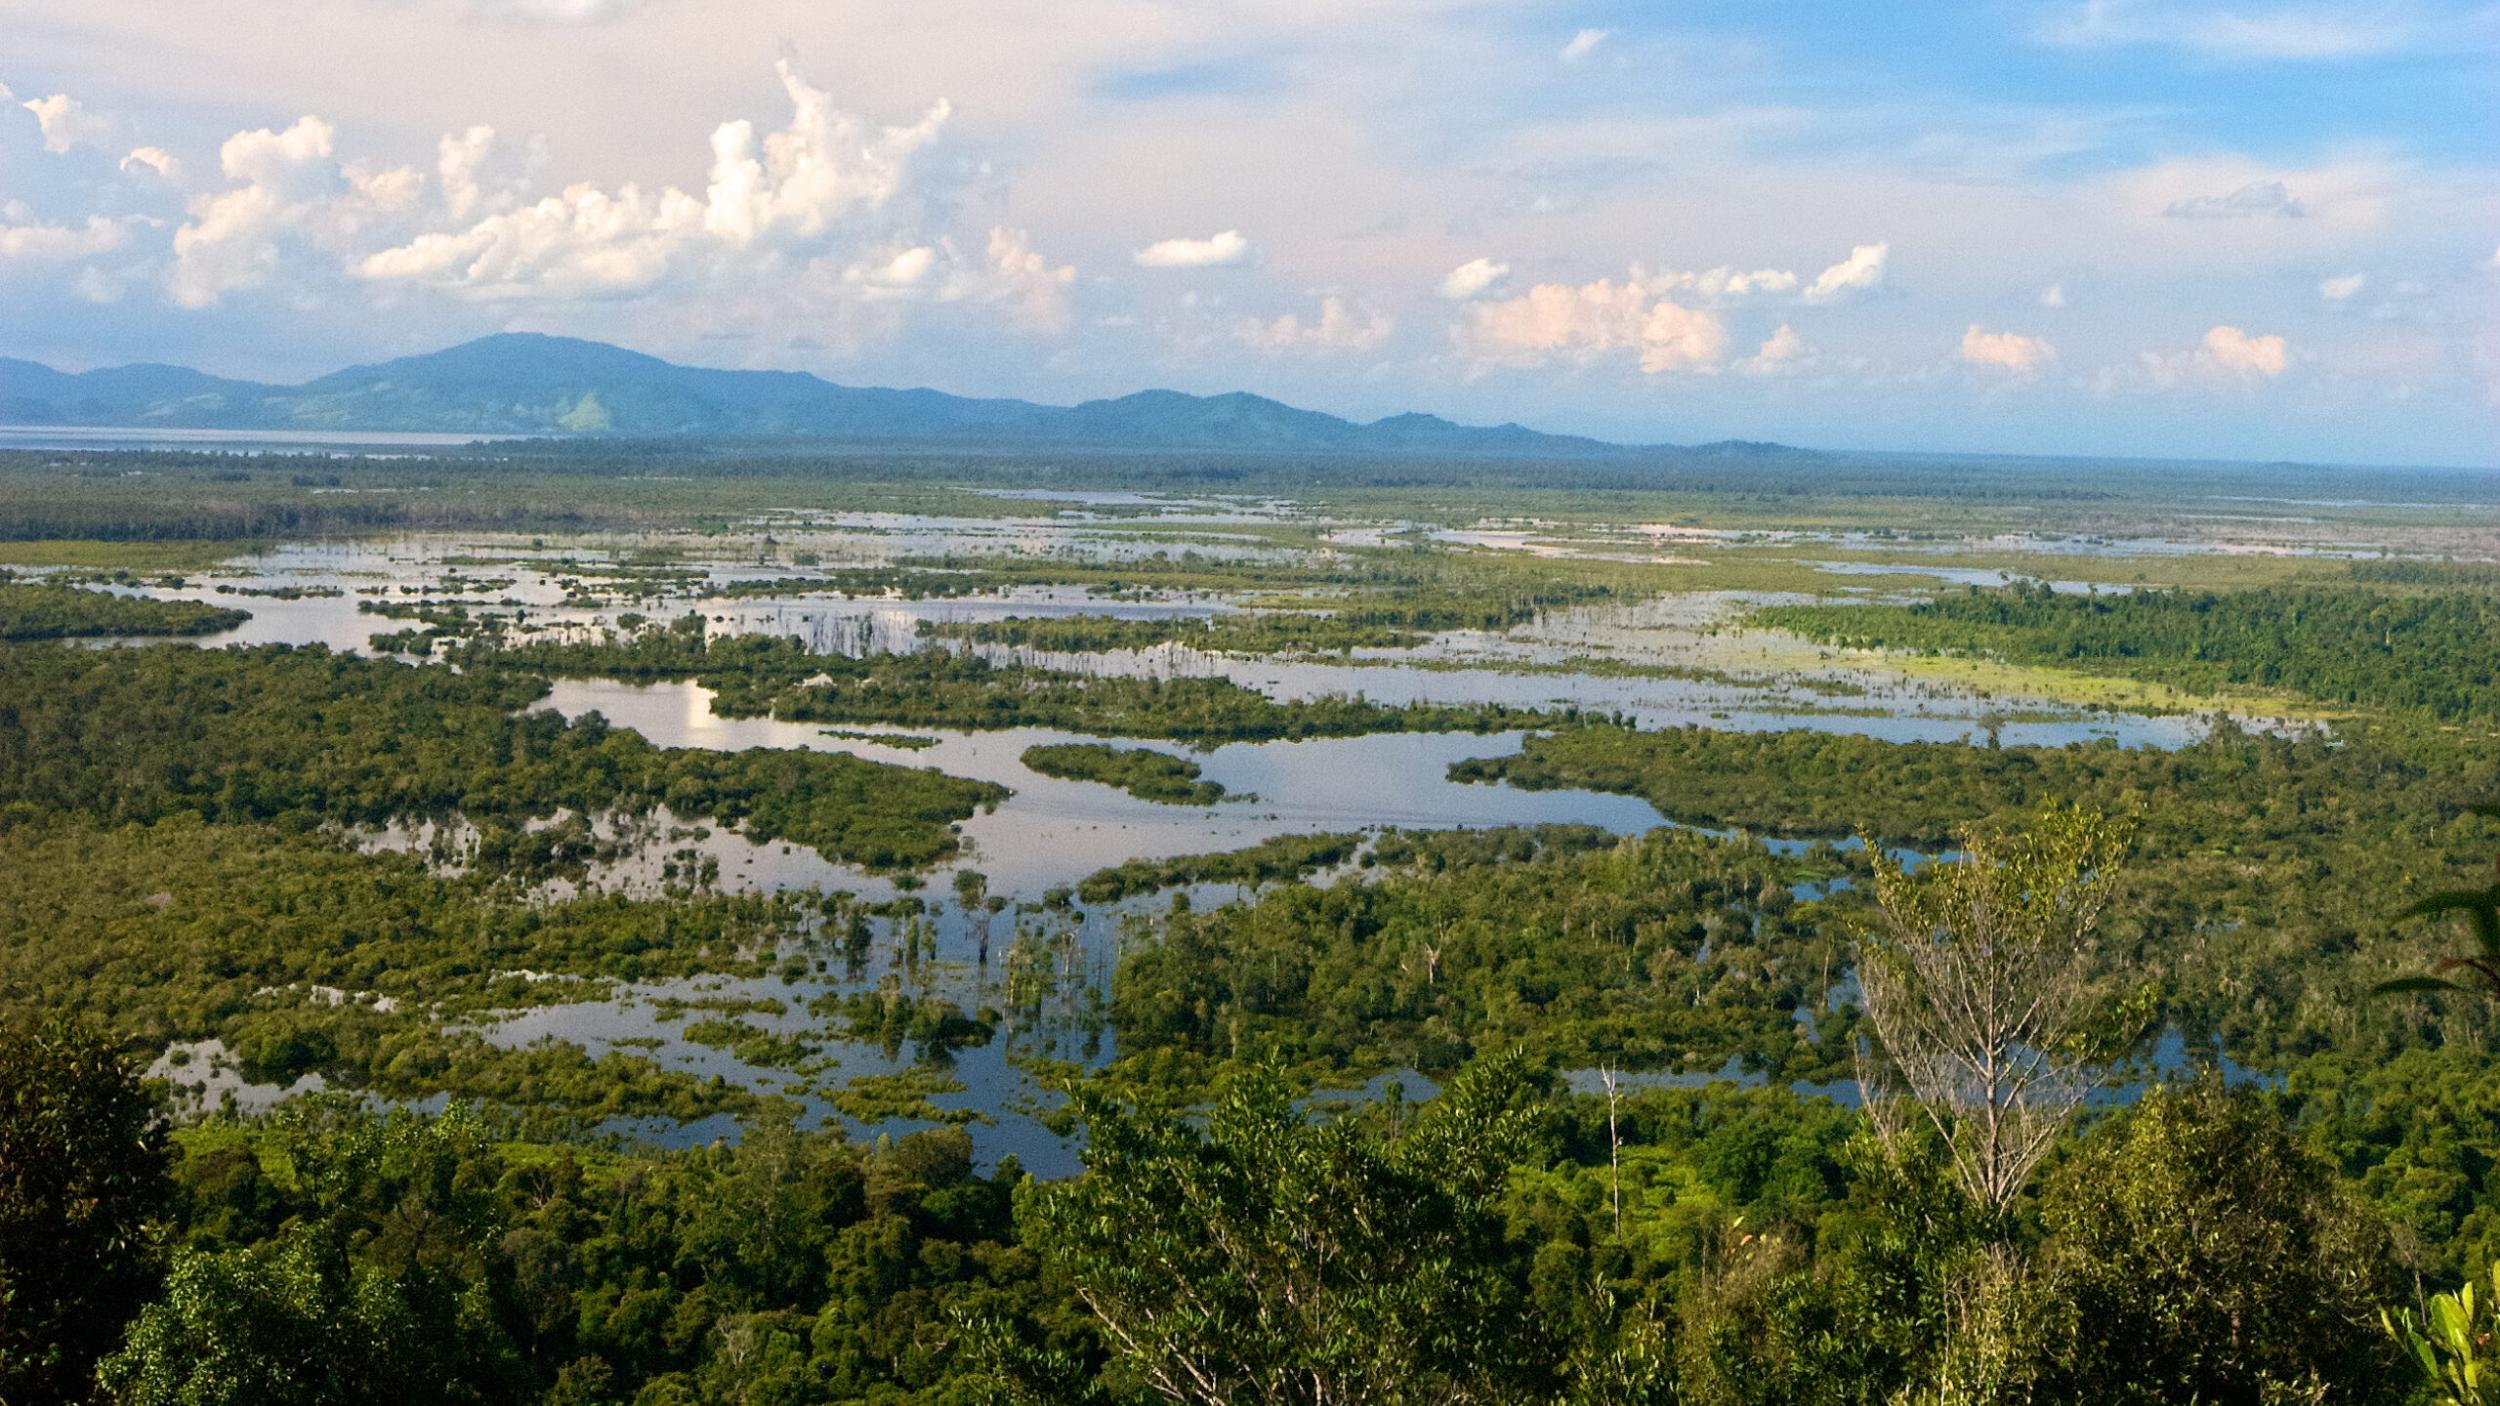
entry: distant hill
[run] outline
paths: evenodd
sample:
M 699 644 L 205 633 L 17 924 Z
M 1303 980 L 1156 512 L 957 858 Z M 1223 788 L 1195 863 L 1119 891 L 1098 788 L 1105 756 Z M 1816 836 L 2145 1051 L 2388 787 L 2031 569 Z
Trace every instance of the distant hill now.
M 775 436 L 893 443 L 1009 442 L 1107 450 L 1211 450 L 1509 457 L 1615 457 L 1663 450 L 1539 432 L 1513 424 L 1477 428 L 1413 412 L 1365 424 L 1239 392 L 1204 397 L 1160 389 L 1063 408 L 1016 400 L 966 398 L 930 390 L 846 387 L 805 373 L 694 368 L 589 340 L 516 333 L 485 337 L 434 353 L 351 367 L 293 387 L 229 380 L 174 366 L 142 364 L 69 375 L 32 362 L 0 359 L 0 424 L 128 428 L 674 436 Z M 1730 441 L 1694 451 L 1718 458 L 1798 454 L 1779 446 Z

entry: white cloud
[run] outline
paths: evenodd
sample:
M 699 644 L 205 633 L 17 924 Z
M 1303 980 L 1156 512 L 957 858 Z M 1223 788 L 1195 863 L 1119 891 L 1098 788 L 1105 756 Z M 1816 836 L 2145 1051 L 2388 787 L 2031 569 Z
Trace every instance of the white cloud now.
M 1759 294 L 1783 293 L 1795 290 L 1801 281 L 1793 272 L 1775 269 L 1741 270 L 1723 266 L 1704 271 L 1648 271 L 1635 266 L 1630 280 L 1657 295 L 1694 294 L 1711 303 L 1732 301 Z
M 2067 297 L 2061 284 L 2052 284 L 2043 290 L 2039 296 L 2038 301 L 2043 308 L 2056 309 L 2064 308 L 2067 304 Z
M 1539 366 L 1558 359 L 1586 363 L 1620 350 L 1637 350 L 1641 371 L 1651 374 L 1682 370 L 1715 371 L 1724 349 L 1725 326 L 1716 314 L 1656 298 L 1638 283 L 1601 280 L 1581 286 L 1542 284 L 1513 299 L 1477 304 L 1459 335 L 1463 346 L 1481 363 Z
M 2329 302 L 2342 302 L 2350 299 L 2361 291 L 2367 280 L 2365 274 L 2355 273 L 2324 279 L 2318 285 L 2320 296 Z
M 704 217 L 705 229 L 723 240 L 743 244 L 780 229 L 811 238 L 833 221 L 860 208 L 882 205 L 899 189 L 909 156 L 934 141 L 951 112 L 943 99 L 911 127 L 879 127 L 832 106 L 829 93 L 806 84 L 785 59 L 775 66 L 795 110 L 789 126 L 766 136 L 758 153 L 752 122 L 742 119 L 721 124 L 711 140 L 714 158 Z
M 133 149 L 119 161 L 119 169 L 125 173 L 135 173 L 142 169 L 152 171 L 157 177 L 168 180 L 175 179 L 179 170 L 179 162 L 168 152 L 156 146 L 142 146 Z
M 1001 226 L 990 229 L 987 245 L 988 266 L 976 276 L 960 272 L 950 283 L 948 295 L 952 299 L 1002 303 L 1010 308 L 1015 322 L 1029 330 L 1053 334 L 1066 331 L 1070 318 L 1068 293 L 1076 278 L 1074 265 L 1053 265 L 1031 246 L 1028 232 Z
M 2290 354 L 2286 339 L 2278 335 L 2252 335 L 2229 325 L 2217 325 L 2207 330 L 2196 349 L 2174 353 L 2142 352 L 2133 364 L 2104 368 L 2090 383 L 2096 392 L 2105 395 L 2128 389 L 2172 390 L 2191 385 L 2220 386 L 2245 385 L 2282 376 L 2289 364 Z
M 119 248 L 127 239 L 127 226 L 102 216 L 91 216 L 80 226 L 19 222 L 27 219 L 21 206 L 0 211 L 0 235 L 0 259 L 52 262 L 87 257 Z
M 1439 296 L 1445 299 L 1459 301 L 1470 299 L 1483 292 L 1507 276 L 1510 270 L 1509 265 L 1486 257 L 1479 257 L 1453 268 L 1438 285 Z
M 1851 291 L 1873 287 L 1883 279 L 1888 258 L 1889 246 L 1886 242 L 1854 246 L 1848 258 L 1823 270 L 1801 295 L 1807 303 L 1829 302 Z
M 1560 49 L 1559 58 L 1565 62 L 1577 62 L 1588 57 L 1609 37 L 1610 31 L 1603 28 L 1582 28 Z
M 1960 358 L 1968 364 L 1995 368 L 2017 378 L 2030 378 L 2058 357 L 2054 346 L 2042 339 L 2012 332 L 1985 332 L 1975 323 L 1967 327 L 1960 344 Z
M 647 286 L 659 279 L 676 250 L 703 226 L 701 203 L 674 188 L 649 199 L 631 182 L 611 194 L 585 182 L 519 209 L 485 218 L 464 231 L 426 233 L 405 244 L 366 255 L 355 267 L 367 279 L 424 281 L 509 294 L 538 289 L 559 294 L 626 291 Z
M 2309 214 L 2306 205 L 2294 195 L 2282 180 L 2251 182 L 2226 194 L 2210 194 L 2175 200 L 2161 211 L 2165 217 L 2182 219 L 2243 219 L 2260 217 L 2301 218 Z
M 446 212 L 454 219 L 465 219 L 480 206 L 485 197 L 478 180 L 478 172 L 492 151 L 494 128 L 486 125 L 474 125 L 457 134 L 445 134 L 438 141 L 437 176 Z
M 220 170 L 241 187 L 192 201 L 189 220 L 174 235 L 175 262 L 170 287 L 174 301 L 185 307 L 210 307 L 228 292 L 252 286 L 266 278 L 276 265 L 280 235 L 304 222 L 316 206 L 340 190 L 345 179 L 332 158 L 334 133 L 327 123 L 309 114 L 280 133 L 265 129 L 234 134 L 220 149 Z
M 364 162 L 351 162 L 343 167 L 341 173 L 356 196 L 373 209 L 382 212 L 405 212 L 413 209 L 421 200 L 425 183 L 423 175 L 410 166 L 380 167 Z
M 1782 323 L 1772 335 L 1761 343 L 1755 355 L 1738 361 L 1734 368 L 1742 374 L 1760 376 L 1777 374 L 1795 363 L 1805 350 L 1803 341 L 1788 324 Z
M 1269 321 L 1248 320 L 1239 329 L 1239 339 L 1248 345 L 1271 352 L 1299 349 L 1338 350 L 1369 350 L 1384 343 L 1394 329 L 1393 321 L 1385 315 L 1368 311 L 1358 316 L 1337 296 L 1324 297 L 1317 320 L 1309 323 L 1290 313 Z
M 20 105 L 36 117 L 41 130 L 43 147 L 49 152 L 57 154 L 66 153 L 82 142 L 100 139 L 108 133 L 110 125 L 69 95 L 58 93 L 26 101 Z
M 816 242 L 843 218 L 884 205 L 899 190 L 911 157 L 935 139 L 951 109 L 941 100 L 915 125 L 881 127 L 833 107 L 828 94 L 809 85 L 785 61 L 776 67 L 795 110 L 788 125 L 758 140 L 752 121 L 723 122 L 712 134 L 709 183 L 701 199 L 670 186 L 650 197 L 630 181 L 611 192 L 583 182 L 529 204 L 494 210 L 463 229 L 429 232 L 362 258 L 355 270 L 367 279 L 425 281 L 490 293 L 620 293 L 651 286 L 685 251 L 753 246 L 788 247 Z M 492 134 L 477 128 L 443 142 L 438 165 L 448 205 L 491 207 L 503 202 L 478 190 L 474 177 Z
M 1132 259 L 1138 266 L 1154 268 L 1197 268 L 1227 266 L 1240 263 L 1249 253 L 1250 245 L 1238 231 L 1229 229 L 1203 239 L 1173 238 L 1162 240 L 1135 252 Z
M 927 246 L 917 246 L 902 250 L 881 263 L 852 265 L 843 275 L 844 281 L 873 289 L 900 290 L 914 288 L 921 284 L 936 264 L 937 250 Z
M 2234 327 L 2218 324 L 2207 332 L 2200 355 L 2214 367 L 2227 373 L 2272 377 L 2280 375 L 2286 367 L 2286 341 L 2279 335 L 2252 336 Z

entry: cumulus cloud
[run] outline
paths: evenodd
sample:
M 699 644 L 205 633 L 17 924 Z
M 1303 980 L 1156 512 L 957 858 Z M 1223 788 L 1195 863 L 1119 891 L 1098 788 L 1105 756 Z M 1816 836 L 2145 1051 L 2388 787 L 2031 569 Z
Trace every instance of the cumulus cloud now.
M 66 153 L 81 143 L 101 139 L 108 134 L 111 125 L 75 99 L 65 94 L 56 93 L 45 97 L 24 101 L 20 106 L 34 115 L 39 123 L 44 149 L 55 154 Z M 0 94 L 0 100 L 13 95 Z
M 0 207 L 0 260 L 39 262 L 54 262 L 93 256 L 118 248 L 127 240 L 127 227 L 120 222 L 101 216 L 91 216 L 81 225 L 63 225 L 35 222 L 21 204 Z
M 1671 271 L 1654 273 L 1635 268 L 1634 280 L 1656 294 L 1692 294 L 1711 302 L 1730 301 L 1761 294 L 1785 293 L 1796 290 L 1801 280 L 1795 273 L 1775 269 L 1739 270 L 1727 266 L 1696 272 Z
M 2220 371 L 2243 376 L 2278 377 L 2286 367 L 2286 341 L 2279 335 L 2252 336 L 2235 327 L 2219 324 L 2207 332 L 2199 355 Z
M 2252 181 L 2226 194 L 2196 196 L 2173 201 L 2162 210 L 2163 216 L 2179 219 L 2303 218 L 2309 211 L 2302 201 L 2293 195 L 2284 181 Z
M 179 164 L 169 152 L 154 146 L 142 146 L 133 149 L 120 160 L 119 168 L 122 172 L 133 174 L 141 170 L 151 171 L 160 179 L 175 180 L 179 170 Z
M 1637 282 L 1617 283 L 1603 279 L 1584 285 L 1541 284 L 1513 299 L 1477 304 L 1460 332 L 1461 343 L 1479 362 L 1533 367 L 1558 360 L 1586 363 L 1621 350 L 1634 350 L 1643 373 L 1716 370 L 1724 349 L 1725 327 L 1718 315 L 1654 297 Z
M 1161 240 L 1135 252 L 1132 259 L 1138 266 L 1153 268 L 1202 268 L 1234 265 L 1244 261 L 1250 250 L 1249 242 L 1236 230 L 1229 229 L 1203 239 L 1181 237 Z
M 631 182 L 611 193 L 584 182 L 511 212 L 489 216 L 464 231 L 425 233 L 405 244 L 371 253 L 356 264 L 356 272 L 367 279 L 421 281 L 511 295 L 534 288 L 556 293 L 589 293 L 642 289 L 657 280 L 678 248 L 702 225 L 702 203 L 673 188 L 649 199 Z
M 1588 57 L 1609 37 L 1610 31 L 1603 28 L 1582 28 L 1560 49 L 1559 58 L 1565 62 L 1577 62 Z
M 1069 291 L 1077 276 L 1073 265 L 1054 265 L 1031 246 L 1027 231 L 999 226 L 988 232 L 987 264 L 970 273 L 960 268 L 947 293 L 950 299 L 1002 304 L 1009 308 L 1016 322 L 1030 331 L 1049 333 L 1063 332 L 1070 322 Z
M 2355 273 L 2324 279 L 2318 284 L 2320 296 L 2328 302 L 2346 302 L 2361 291 L 2367 280 L 2365 274 Z
M 941 100 L 915 125 L 882 127 L 839 109 L 784 61 L 776 67 L 794 109 L 790 124 L 759 139 L 752 121 L 723 122 L 713 133 L 708 185 L 700 199 L 672 186 L 650 195 L 630 181 L 611 192 L 583 182 L 531 203 L 493 210 L 502 200 L 480 189 L 476 172 L 492 142 L 492 132 L 479 127 L 443 140 L 437 160 L 448 212 L 484 208 L 490 211 L 464 228 L 432 231 L 360 259 L 356 271 L 367 279 L 421 281 L 503 295 L 525 292 L 618 293 L 649 287 L 690 248 L 806 247 L 846 217 L 884 205 L 899 190 L 911 157 L 935 139 L 951 109 Z
M 1338 296 L 1324 297 L 1317 320 L 1306 322 L 1290 313 L 1269 321 L 1248 320 L 1239 328 L 1239 339 L 1248 345 L 1271 352 L 1300 349 L 1323 350 L 1367 350 L 1385 343 L 1395 324 L 1387 315 L 1367 311 L 1358 315 Z
M 1772 335 L 1761 343 L 1756 353 L 1735 363 L 1735 369 L 1744 375 L 1764 376 L 1777 374 L 1795 364 L 1805 350 L 1804 342 L 1787 323 L 1782 323 Z
M 2052 284 L 2042 291 L 2038 299 L 2040 306 L 2051 309 L 2059 309 L 2067 306 L 2067 297 L 2061 284 Z
M 936 264 L 938 251 L 928 246 L 916 246 L 902 250 L 879 262 L 853 264 L 843 273 L 844 282 L 874 290 L 907 290 L 921 285 Z
M 1457 301 L 1472 299 L 1506 277 L 1510 270 L 1507 264 L 1485 257 L 1479 257 L 1458 266 L 1450 271 L 1439 284 L 1438 291 L 1442 298 Z
M 2230 325 L 2216 325 L 2207 331 L 2196 348 L 2178 353 L 2144 352 L 2132 364 L 2106 368 L 2093 379 L 2093 388 L 2103 395 L 2131 389 L 2171 390 L 2199 385 L 2212 386 L 2248 385 L 2280 377 L 2289 366 L 2290 348 L 2281 335 L 2253 335 Z
M 1876 286 L 1884 277 L 1889 251 L 1888 243 L 1855 245 L 1847 258 L 1823 270 L 1805 290 L 1802 297 L 1808 303 L 1821 303 L 1835 300 L 1851 292 Z
M 280 234 L 301 225 L 316 207 L 345 187 L 345 178 L 333 157 L 333 131 L 325 121 L 307 114 L 282 132 L 263 129 L 234 134 L 220 148 L 220 168 L 239 187 L 193 200 L 189 220 L 175 232 L 171 295 L 178 304 L 188 307 L 212 306 L 226 293 L 258 284 L 276 267 Z
M 795 110 L 790 125 L 765 137 L 759 151 L 752 122 L 742 119 L 721 124 L 711 140 L 714 157 L 704 216 L 705 229 L 721 239 L 742 244 L 783 229 L 804 237 L 817 236 L 833 221 L 860 208 L 884 204 L 900 186 L 909 157 L 935 140 L 952 109 L 942 99 L 913 126 L 881 128 L 832 106 L 830 94 L 809 85 L 784 60 L 775 66 Z
M 2055 348 L 2043 339 L 2011 332 L 1985 332 L 1975 323 L 1967 327 L 1960 344 L 1961 359 L 1967 364 L 1994 368 L 2016 378 L 2031 378 L 2057 357 Z
M 477 175 L 493 149 L 494 128 L 484 125 L 475 125 L 458 134 L 445 134 L 438 141 L 437 176 L 446 211 L 454 219 L 468 218 L 485 199 Z

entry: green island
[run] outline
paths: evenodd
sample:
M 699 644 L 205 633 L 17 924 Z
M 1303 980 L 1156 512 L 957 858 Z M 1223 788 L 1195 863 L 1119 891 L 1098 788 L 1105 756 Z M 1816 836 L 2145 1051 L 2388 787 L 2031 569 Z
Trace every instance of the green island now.
M 1248 800 L 1256 797 L 1230 795 L 1220 783 L 1201 780 L 1201 768 L 1195 761 L 1146 748 L 1120 748 L 1105 744 L 1048 744 L 1027 748 L 1020 757 L 1024 764 L 1042 775 L 1065 779 L 1091 781 L 1119 788 L 1142 800 L 1174 805 L 1205 806 L 1228 800 Z
M 1389 707 L 1350 695 L 1284 703 L 1223 678 L 1101 675 L 993 663 L 943 650 L 849 657 L 816 653 L 794 636 L 704 637 L 700 617 L 598 643 L 479 640 L 447 656 L 465 670 L 651 681 L 689 678 L 714 691 L 713 709 L 723 717 L 766 717 L 788 722 L 990 729 L 1047 727 L 1128 737 L 1202 742 L 1348 736 L 1379 732 L 1499 731 L 1550 720 L 1546 712 L 1498 705 Z
M 0 570 L 0 641 L 31 641 L 122 636 L 198 636 L 230 630 L 250 618 L 248 611 L 179 600 L 159 600 L 42 581 L 21 581 Z

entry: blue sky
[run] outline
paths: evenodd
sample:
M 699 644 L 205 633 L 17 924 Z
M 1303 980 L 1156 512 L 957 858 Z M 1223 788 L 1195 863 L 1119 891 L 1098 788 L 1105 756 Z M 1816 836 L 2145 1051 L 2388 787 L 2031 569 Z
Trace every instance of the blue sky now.
M 1151 386 L 1251 390 L 1360 417 L 1410 409 L 1647 441 L 1748 437 L 1847 447 L 2500 465 L 2500 5 L 2405 3 L 1469 3 L 1465 0 L 1071 0 L 1045 7 L 921 0 L 12 0 L 0 81 L 0 352 L 74 368 L 153 359 L 278 380 L 516 328 L 602 338 L 692 363 L 806 369 L 836 380 L 1068 401 Z

